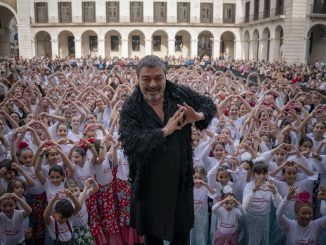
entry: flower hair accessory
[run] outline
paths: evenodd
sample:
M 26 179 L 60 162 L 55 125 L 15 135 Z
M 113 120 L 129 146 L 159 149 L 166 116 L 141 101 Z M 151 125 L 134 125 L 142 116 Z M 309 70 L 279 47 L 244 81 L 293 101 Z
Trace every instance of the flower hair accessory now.
M 222 189 L 222 193 L 225 194 L 233 193 L 232 190 L 232 188 L 231 187 L 227 185 L 228 186 L 226 186 Z
M 17 148 L 20 150 L 25 149 L 23 148 L 28 148 L 29 147 L 28 143 L 27 143 L 23 141 L 22 141 L 18 144 Z
M 310 202 L 310 193 L 305 191 L 303 192 L 298 193 L 298 195 L 296 197 L 296 201 L 302 203 Z
M 86 142 L 84 141 L 87 141 L 82 139 L 78 142 L 77 146 L 82 148 L 86 151 L 87 151 L 89 147 L 88 146 Z M 89 142 L 88 139 L 87 142 Z
M 92 144 L 94 144 L 96 141 L 96 139 L 92 138 L 86 140 L 88 141 L 88 142 Z

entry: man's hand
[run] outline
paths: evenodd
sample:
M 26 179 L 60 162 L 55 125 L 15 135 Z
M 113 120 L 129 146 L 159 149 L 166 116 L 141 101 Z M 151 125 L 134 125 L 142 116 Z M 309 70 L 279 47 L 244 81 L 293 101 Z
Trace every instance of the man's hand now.
M 184 111 L 183 107 L 180 107 L 168 121 L 164 128 L 162 129 L 164 137 L 171 135 L 173 132 L 182 128 L 182 122 L 184 115 Z
M 203 120 L 205 119 L 204 114 L 201 112 L 196 112 L 193 108 L 189 106 L 185 103 L 184 102 L 182 107 L 182 105 L 178 105 L 180 109 L 181 108 L 182 108 L 184 112 L 184 116 L 185 116 L 184 120 L 181 124 L 181 128 L 189 123 L 193 123 L 198 121 Z

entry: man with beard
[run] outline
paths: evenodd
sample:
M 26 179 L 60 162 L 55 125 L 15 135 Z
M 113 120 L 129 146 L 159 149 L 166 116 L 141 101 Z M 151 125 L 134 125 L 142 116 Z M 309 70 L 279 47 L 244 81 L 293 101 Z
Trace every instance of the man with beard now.
M 144 57 L 139 63 L 137 72 L 139 83 L 131 96 L 127 99 L 122 108 L 120 122 L 120 138 L 124 152 L 128 159 L 130 169 L 129 178 L 132 187 L 131 208 L 130 212 L 131 218 L 131 226 L 136 228 L 140 235 L 145 235 L 145 244 L 157 245 L 162 244 L 164 239 L 178 245 L 189 244 L 189 232 L 193 226 L 194 218 L 193 193 L 193 170 L 191 136 L 191 127 L 193 123 L 200 130 L 206 128 L 215 114 L 216 108 L 213 102 L 207 97 L 200 95 L 189 88 L 172 83 L 166 80 L 166 69 L 164 63 L 158 57 L 149 55 Z

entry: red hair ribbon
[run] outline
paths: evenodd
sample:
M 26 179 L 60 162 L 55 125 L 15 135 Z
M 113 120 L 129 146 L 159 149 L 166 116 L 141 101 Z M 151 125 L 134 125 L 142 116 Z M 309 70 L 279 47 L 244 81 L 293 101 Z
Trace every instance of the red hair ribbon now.
M 19 146 L 17 146 L 19 150 L 21 150 L 25 148 L 28 148 L 29 147 L 28 143 L 27 143 L 23 141 L 22 141 L 17 145 Z
M 88 141 L 88 142 L 92 144 L 94 144 L 96 141 L 96 139 L 92 138 L 86 140 Z
M 84 143 L 81 141 L 78 142 L 78 147 L 80 147 L 84 149 L 86 152 L 88 150 L 88 146 Z

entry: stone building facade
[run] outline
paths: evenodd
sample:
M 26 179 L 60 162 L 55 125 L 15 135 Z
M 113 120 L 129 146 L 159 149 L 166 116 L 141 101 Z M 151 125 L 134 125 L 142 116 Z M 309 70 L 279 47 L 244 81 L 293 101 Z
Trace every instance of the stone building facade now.
M 282 58 L 291 63 L 312 63 L 318 61 L 326 61 L 326 0 L 135 0 L 0 0 L 0 46 L 0 56 L 12 54 L 12 45 L 8 34 L 13 36 L 12 19 L 16 19 L 17 25 L 19 48 L 19 54 L 28 58 L 36 56 L 61 57 L 71 56 L 80 57 L 94 54 L 104 57 L 122 57 L 143 56 L 147 54 L 154 54 L 162 57 L 169 55 L 192 57 L 207 55 L 214 57 L 218 57 L 222 54 L 229 57 L 240 59 L 278 60 Z

